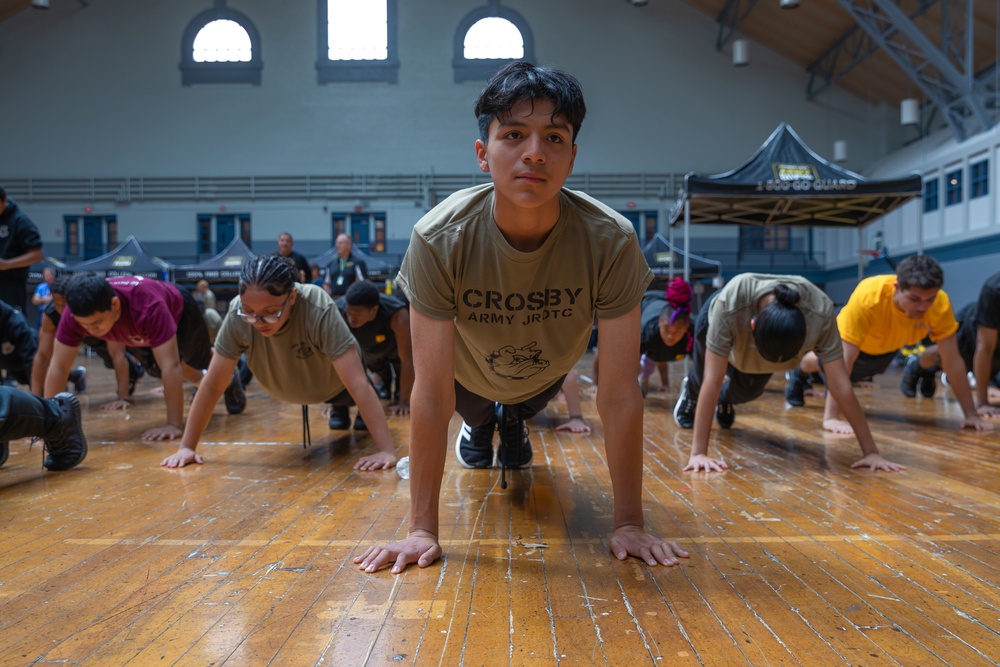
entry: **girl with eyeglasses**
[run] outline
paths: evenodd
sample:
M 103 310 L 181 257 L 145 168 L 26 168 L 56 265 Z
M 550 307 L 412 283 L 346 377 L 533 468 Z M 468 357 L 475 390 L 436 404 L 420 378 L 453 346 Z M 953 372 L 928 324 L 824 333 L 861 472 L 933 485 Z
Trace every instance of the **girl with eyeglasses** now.
M 239 297 L 232 303 L 216 338 L 214 355 L 194 399 L 178 451 L 162 461 L 161 465 L 173 468 L 204 461 L 195 451 L 199 440 L 242 355 L 246 354 L 248 366 L 268 394 L 283 402 L 304 405 L 326 402 L 336 406 L 358 405 L 360 413 L 354 430 L 369 429 L 378 449 L 376 453 L 362 457 L 354 467 L 359 470 L 389 469 L 396 464 L 395 449 L 381 405 L 364 369 L 360 349 L 332 298 L 319 286 L 296 283 L 294 266 L 280 256 L 258 256 L 245 264 L 240 278 Z

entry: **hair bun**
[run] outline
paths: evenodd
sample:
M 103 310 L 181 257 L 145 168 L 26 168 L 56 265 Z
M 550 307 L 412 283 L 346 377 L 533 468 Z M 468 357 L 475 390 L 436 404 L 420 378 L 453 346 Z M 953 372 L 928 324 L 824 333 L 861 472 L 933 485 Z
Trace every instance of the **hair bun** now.
M 775 297 L 778 303 L 786 307 L 795 307 L 798 303 L 800 299 L 800 295 L 798 291 L 780 282 L 773 290 L 772 293 Z

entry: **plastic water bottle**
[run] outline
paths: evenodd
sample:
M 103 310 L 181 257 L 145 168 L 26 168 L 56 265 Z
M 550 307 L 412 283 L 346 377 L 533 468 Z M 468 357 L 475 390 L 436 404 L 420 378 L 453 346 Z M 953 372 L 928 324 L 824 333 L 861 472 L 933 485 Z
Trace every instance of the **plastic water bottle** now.
M 409 479 L 410 474 L 409 465 L 409 461 L 408 456 L 404 456 L 397 461 L 396 467 L 396 471 L 399 476 L 404 480 Z

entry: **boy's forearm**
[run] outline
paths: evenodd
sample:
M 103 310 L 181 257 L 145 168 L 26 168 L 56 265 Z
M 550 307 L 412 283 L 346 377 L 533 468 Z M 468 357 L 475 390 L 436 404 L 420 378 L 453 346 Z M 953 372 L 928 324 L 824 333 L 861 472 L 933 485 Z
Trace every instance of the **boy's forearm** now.
M 447 448 L 448 424 L 455 405 L 454 393 L 437 398 L 430 392 L 420 390 L 418 385 L 411 408 L 409 457 L 410 461 L 410 502 L 411 508 L 410 531 L 422 530 L 438 536 L 439 524 L 439 498 Z
M 630 396 L 624 400 L 618 401 L 612 406 L 598 405 L 605 432 L 605 446 L 614 499 L 614 525 L 616 529 L 626 526 L 643 527 L 642 482 L 643 452 L 642 447 L 642 420 L 643 404 L 637 387 L 634 398 Z
M 169 369 L 162 369 L 162 377 L 168 424 L 179 429 L 183 429 L 183 376 L 179 364 Z

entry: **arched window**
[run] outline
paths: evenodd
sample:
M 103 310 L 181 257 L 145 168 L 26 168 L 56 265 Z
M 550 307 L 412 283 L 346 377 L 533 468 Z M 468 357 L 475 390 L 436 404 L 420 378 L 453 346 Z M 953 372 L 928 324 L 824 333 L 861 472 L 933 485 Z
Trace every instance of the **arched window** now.
M 318 0 L 318 47 L 317 70 L 319 83 L 342 81 L 380 81 L 396 83 L 399 64 L 397 52 L 397 0 Z
M 460 22 L 454 37 L 453 68 L 456 82 L 485 80 L 503 66 L 517 60 L 534 61 L 532 32 L 524 18 L 514 10 L 500 6 L 499 0 L 489 0 L 487 6 L 470 11 Z
M 224 0 L 216 0 L 216 6 L 197 15 L 186 27 L 182 40 L 181 68 L 183 85 L 226 83 L 248 83 L 260 86 L 262 66 L 260 35 L 248 17 L 241 13 L 226 7 Z

